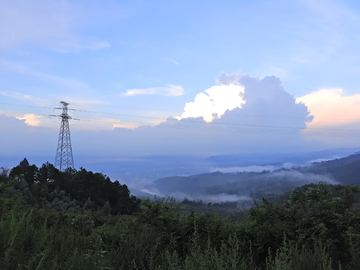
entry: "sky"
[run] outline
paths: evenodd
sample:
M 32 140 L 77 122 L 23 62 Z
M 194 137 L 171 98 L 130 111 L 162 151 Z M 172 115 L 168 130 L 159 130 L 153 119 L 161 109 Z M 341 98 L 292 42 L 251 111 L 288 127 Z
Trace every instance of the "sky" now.
M 68 101 L 72 119 L 70 123 L 74 155 L 110 157 L 149 155 L 171 155 L 175 154 L 204 156 L 241 153 L 306 151 L 342 147 L 357 147 L 360 133 L 360 1 L 297 0 L 211 1 L 34 1 L 2 0 L 0 5 L 0 155 L 5 162 L 6 157 L 38 155 L 47 158 L 55 155 L 60 122 L 61 101 Z

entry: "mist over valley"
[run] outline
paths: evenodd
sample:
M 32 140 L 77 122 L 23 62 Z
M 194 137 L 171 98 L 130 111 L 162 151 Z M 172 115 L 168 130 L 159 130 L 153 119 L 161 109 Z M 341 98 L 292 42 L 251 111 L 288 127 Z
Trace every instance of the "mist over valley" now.
M 147 156 L 85 164 L 86 168 L 91 168 L 97 171 L 107 171 L 110 177 L 127 184 L 133 194 L 143 199 L 148 198 L 153 199 L 171 196 L 180 202 L 186 200 L 207 203 L 238 202 L 238 207 L 252 207 L 254 200 L 260 202 L 263 197 L 270 199 L 278 198 L 295 188 L 305 185 L 322 182 L 333 185 L 340 184 L 360 184 L 360 178 L 357 177 L 356 172 L 360 162 L 359 154 L 355 154 L 360 148 L 342 148 L 313 152 L 288 154 L 280 153 L 267 153 L 212 156 L 208 158 L 204 158 L 189 156 Z

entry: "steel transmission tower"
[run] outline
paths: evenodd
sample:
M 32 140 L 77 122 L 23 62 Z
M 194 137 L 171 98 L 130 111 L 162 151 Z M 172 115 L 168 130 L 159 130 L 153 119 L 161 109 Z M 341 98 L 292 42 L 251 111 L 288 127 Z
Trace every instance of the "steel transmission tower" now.
M 55 109 L 62 109 L 62 113 L 56 116 L 61 117 L 61 123 L 58 142 L 56 155 L 55 160 L 55 167 L 59 168 L 60 171 L 64 170 L 68 168 L 74 168 L 74 164 L 72 150 L 70 133 L 69 122 L 68 120 L 72 119 L 72 117 L 68 115 L 68 107 L 69 103 L 62 101 L 60 102 L 64 107 Z

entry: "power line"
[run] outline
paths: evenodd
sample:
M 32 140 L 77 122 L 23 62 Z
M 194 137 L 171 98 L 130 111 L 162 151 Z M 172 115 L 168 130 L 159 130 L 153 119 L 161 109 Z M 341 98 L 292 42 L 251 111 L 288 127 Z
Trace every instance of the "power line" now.
M 360 132 L 360 130 L 340 129 L 309 128 L 305 129 L 301 127 L 272 126 L 266 125 L 243 124 L 233 123 L 219 123 L 209 122 L 211 123 L 196 121 L 191 121 L 186 119 L 182 119 L 183 122 L 187 123 L 191 123 L 202 124 L 200 125 L 189 125 L 182 123 L 178 125 L 162 123 L 160 125 L 156 125 L 156 127 L 173 128 L 184 129 L 182 128 L 201 129 L 205 129 L 209 130 L 218 131 L 242 132 L 251 130 L 254 131 L 262 132 L 265 130 L 270 131 L 284 131 L 281 129 L 286 129 L 287 131 L 302 132 L 310 132 L 313 134 L 329 134 L 329 132 L 340 132 L 346 135 L 348 135 Z M 75 120 L 91 122 L 95 122 L 110 123 L 102 119 L 94 118 L 90 118 L 79 117 L 71 119 Z M 231 130 L 231 129 L 218 129 L 219 125 L 224 126 L 232 126 L 233 128 L 237 128 L 242 127 L 242 129 Z M 117 119 L 108 119 L 111 120 L 115 120 L 123 122 L 130 123 L 139 124 L 139 122 L 136 122 Z M 58 115 L 33 114 L 35 115 L 44 116 L 48 116 L 52 117 Z M 140 122 L 145 124 L 148 122 Z M 217 124 L 218 126 L 212 126 Z M 248 129 L 243 129 L 244 127 Z
M 68 109 L 74 111 L 90 113 L 103 114 L 114 115 L 130 117 L 134 117 L 152 119 L 162 120 L 165 118 L 157 117 L 146 116 L 127 114 L 104 112 L 87 110 L 75 109 Z M 254 117 L 275 118 L 296 118 L 303 119 L 306 117 L 298 116 L 289 116 L 269 115 L 257 115 L 259 114 L 254 115 L 238 113 L 234 113 L 237 115 L 248 117 Z M 0 103 L 2 105 L 16 106 L 25 107 L 41 108 L 46 109 L 55 109 L 52 107 L 35 106 L 27 105 L 16 104 L 4 103 Z M 316 119 L 321 120 L 359 120 L 360 122 L 360 118 L 320 118 L 316 117 Z M 311 118 L 312 115 L 307 116 Z M 54 108 L 57 109 L 62 109 L 60 108 Z
M 341 133 L 345 135 L 359 135 L 360 130 L 348 129 L 320 128 L 306 128 L 306 130 L 302 127 L 294 127 L 274 125 L 260 125 L 252 124 L 230 123 L 210 122 L 200 121 L 188 119 L 181 119 L 178 125 L 162 123 L 155 127 L 173 128 L 184 129 L 182 128 L 200 129 L 204 129 L 212 131 L 244 132 L 247 131 L 257 132 L 272 131 L 273 134 L 275 130 L 276 131 L 283 131 L 283 129 L 287 130 L 288 135 L 290 130 L 295 132 L 292 132 L 298 134 L 305 131 L 309 135 L 328 135 L 335 132 L 337 133 Z M 124 116 L 130 116 L 146 118 L 151 119 L 156 119 L 163 120 L 163 118 L 129 115 L 114 113 L 99 112 L 83 110 L 71 109 L 74 111 L 78 111 L 117 115 Z M 94 118 L 76 117 L 78 118 L 72 118 L 75 120 L 93 122 L 102 122 L 106 123 L 110 122 L 102 119 Z M 141 123 L 149 123 L 147 122 L 137 122 L 111 118 L 110 120 L 115 120 L 123 122 L 138 124 Z M 230 126 L 233 128 L 237 128 L 241 127 L 241 129 L 237 129 L 233 130 L 229 129 L 214 129 L 218 126 Z M 198 125 L 187 125 L 183 123 L 195 123 Z M 49 115 L 39 114 L 35 114 L 33 115 L 49 116 Z M 48 107 L 41 107 L 44 108 L 50 108 Z M 56 115 L 50 115 L 51 116 L 58 116 Z M 30 107 L 36 107 L 35 105 Z
M 213 126 L 214 123 L 210 123 L 202 122 L 201 125 L 192 125 L 182 124 L 178 125 L 162 123 L 153 127 L 158 128 L 164 128 L 185 129 L 213 131 L 230 132 L 252 133 L 271 134 L 279 134 L 279 132 L 284 132 L 284 129 L 286 129 L 286 133 L 282 133 L 287 135 L 291 134 L 298 135 L 302 133 L 306 133 L 308 135 L 329 135 L 334 136 L 349 135 L 353 135 L 360 136 L 360 130 L 328 129 L 307 129 L 291 127 L 276 126 L 256 125 L 246 125 L 238 124 L 234 127 L 230 128 L 225 128 L 230 125 L 222 124 L 226 127 L 222 128 L 218 126 Z M 100 119 L 88 118 L 84 119 L 80 117 L 80 121 L 97 122 L 107 122 Z M 120 120 L 123 122 L 134 123 L 129 121 L 124 121 Z M 200 123 L 197 121 L 193 121 L 191 122 Z
M 302 131 L 305 129 L 301 127 L 276 126 L 266 125 L 245 124 L 235 123 L 230 123 L 208 122 L 202 122 L 194 120 L 183 119 L 179 121 L 181 121 L 199 124 L 202 124 L 197 126 L 193 125 L 187 125 L 182 123 L 179 125 L 161 123 L 155 127 L 176 127 L 180 128 L 184 127 L 188 128 L 189 127 L 206 128 L 206 129 L 210 128 L 210 125 L 217 125 L 228 126 L 241 127 L 258 128 L 265 129 L 263 128 L 272 129 L 277 129 L 275 130 L 283 129 L 287 129 L 297 131 Z M 360 132 L 360 130 L 345 129 L 313 128 L 306 128 L 306 131 L 317 132 L 317 131 L 334 132 L 340 131 L 341 132 Z M 92 122 L 108 122 L 101 119 L 95 118 L 91 118 L 77 117 L 81 120 Z M 140 122 L 135 122 L 117 119 L 113 120 L 118 120 L 122 122 L 134 123 L 138 123 Z M 146 123 L 145 121 L 141 123 Z M 216 129 L 219 130 L 221 129 Z M 236 130 L 239 131 L 241 130 Z
M 25 107 L 39 108 L 48 109 L 55 109 L 52 107 L 36 106 L 28 105 L 14 104 L 4 103 L 0 103 L 2 105 L 12 106 Z

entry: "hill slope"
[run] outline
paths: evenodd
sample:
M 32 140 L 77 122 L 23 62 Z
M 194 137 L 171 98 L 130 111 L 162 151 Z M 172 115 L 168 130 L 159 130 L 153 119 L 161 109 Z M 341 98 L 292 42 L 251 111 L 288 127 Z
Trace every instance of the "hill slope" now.
M 298 170 L 304 172 L 308 172 L 316 174 L 326 174 L 330 175 L 339 182 L 344 185 L 349 185 L 351 184 L 356 185 L 360 185 L 360 153 L 358 152 L 347 157 L 333 160 L 324 162 L 315 163 L 305 168 Z
M 312 183 L 325 182 L 331 184 L 356 185 L 360 185 L 360 153 L 356 153 L 347 157 L 324 162 L 314 163 L 307 167 L 292 169 L 283 169 L 272 172 L 265 172 L 257 173 L 253 172 L 231 173 L 220 173 L 220 172 L 201 174 L 187 177 L 168 177 L 157 180 L 145 189 L 160 195 L 166 195 L 177 196 L 180 192 L 184 196 L 189 195 L 191 196 L 223 194 L 236 195 L 240 196 L 249 195 L 253 197 L 257 197 L 255 194 L 261 195 L 268 194 L 274 195 L 283 193 L 300 186 Z

